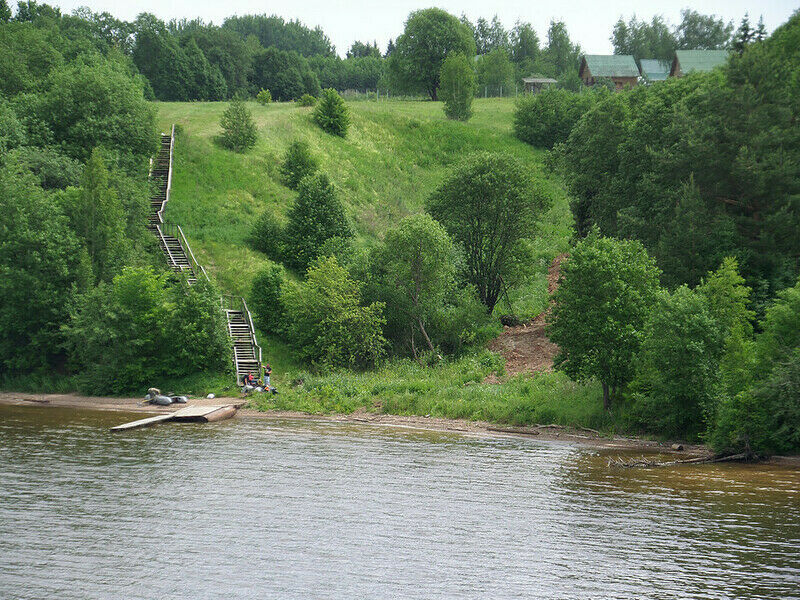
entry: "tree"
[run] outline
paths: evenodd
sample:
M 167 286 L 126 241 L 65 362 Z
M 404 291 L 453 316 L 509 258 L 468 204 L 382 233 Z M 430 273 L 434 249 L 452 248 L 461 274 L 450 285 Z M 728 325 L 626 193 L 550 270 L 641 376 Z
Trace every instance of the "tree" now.
M 750 25 L 748 12 L 745 14 L 741 21 L 740 25 L 735 34 L 731 45 L 733 49 L 741 55 L 753 39 L 754 33 Z
M 6 0 L 0 0 L 0 23 L 8 23 L 10 20 L 12 15 L 11 10 Z
M 461 53 L 469 58 L 475 55 L 475 44 L 470 30 L 454 16 L 438 8 L 431 8 L 412 12 L 406 21 L 404 33 L 398 37 L 395 50 L 391 56 L 389 68 L 399 87 L 413 91 L 422 91 L 430 96 L 431 100 L 436 100 L 441 68 L 447 56 L 452 53 Z
M 86 254 L 57 203 L 53 202 L 36 183 L 34 176 L 23 172 L 15 172 L 7 167 L 0 170 L 0 304 L 0 364 L 7 372 L 28 372 L 48 366 L 62 351 L 63 335 L 60 328 L 69 319 L 69 308 L 77 295 L 88 286 L 91 275 Z
M 132 249 L 130 241 L 125 236 L 125 219 L 122 205 L 116 191 L 110 187 L 108 170 L 99 151 L 95 148 L 84 170 L 79 189 L 72 188 L 64 199 L 73 229 L 84 244 L 96 279 L 100 281 L 110 281 L 130 259 Z
M 270 335 L 283 334 L 287 325 L 285 317 L 285 307 L 283 301 L 283 292 L 286 285 L 286 276 L 283 267 L 273 264 L 260 269 L 253 278 L 248 299 L 249 305 L 261 330 Z
M 334 89 L 324 89 L 312 114 L 314 120 L 325 132 L 345 138 L 350 122 L 348 109 L 340 95 Z
M 539 46 L 540 42 L 538 35 L 530 23 L 517 21 L 510 33 L 510 41 L 511 57 L 514 62 L 518 64 L 528 61 L 530 65 L 535 61 L 539 54 L 540 50 Z
M 423 213 L 402 219 L 401 223 L 387 233 L 384 242 L 376 252 L 375 261 L 381 283 L 382 297 L 385 301 L 393 327 L 403 333 L 409 332 L 412 351 L 416 357 L 415 333 L 419 333 L 430 351 L 436 352 L 428 328 L 435 322 L 447 303 L 455 288 L 455 248 L 447 233 L 441 225 L 428 215 Z
M 552 322 L 548 329 L 549 339 L 560 347 L 555 362 L 555 366 L 579 382 L 595 378 L 602 384 L 604 409 L 609 410 L 618 390 L 632 379 L 634 372 L 634 358 L 640 349 L 647 323 L 659 289 L 659 271 L 654 262 L 639 242 L 618 240 L 600 236 L 596 231 L 577 243 L 570 256 L 561 266 L 561 282 L 555 295 Z
M 315 95 L 319 93 L 319 84 L 306 59 L 295 52 L 280 50 L 274 47 L 258 50 L 253 59 L 253 72 L 251 80 L 255 86 L 269 89 L 273 98 L 278 101 L 289 101 L 297 99 L 305 93 Z
M 645 429 L 675 438 L 696 439 L 706 428 L 704 415 L 714 415 L 712 406 L 719 379 L 719 364 L 723 346 L 723 336 L 719 322 L 710 314 L 706 298 L 682 285 L 672 293 L 663 290 L 651 312 L 641 350 L 639 372 L 633 385 L 637 392 L 634 396 L 635 402 L 643 406 Z
M 261 105 L 264 106 L 272 102 L 272 97 L 270 91 L 262 88 L 258 93 L 256 97 L 257 102 Z
M 323 174 L 307 175 L 299 184 L 297 199 L 289 211 L 288 222 L 285 232 L 286 254 L 286 263 L 301 270 L 307 268 L 311 263 L 317 257 L 324 242 L 334 237 L 348 238 L 353 235 L 341 204 L 327 175 Z
M 655 15 L 650 22 L 640 21 L 634 16 L 626 24 L 621 17 L 615 25 L 611 39 L 615 54 L 623 54 L 633 55 L 637 62 L 643 58 L 654 58 L 668 61 L 672 60 L 677 43 L 675 38 L 662 17 Z
M 548 30 L 548 43 L 542 54 L 544 60 L 552 65 L 552 70 L 551 75 L 555 77 L 559 77 L 566 72 L 578 70 L 581 52 L 580 46 L 572 44 L 570 39 L 564 22 L 552 20 Z
M 382 303 L 376 303 L 362 307 L 360 287 L 334 257 L 321 257 L 309 268 L 304 282 L 289 287 L 283 296 L 289 327 L 289 337 L 301 357 L 320 367 L 362 368 L 375 365 L 385 354 L 386 341 L 382 334 L 381 329 L 385 322 Z
M 465 56 L 461 54 L 454 54 L 449 56 L 442 65 L 439 95 L 444 103 L 444 111 L 446 116 L 451 119 L 466 121 L 471 117 L 472 113 L 471 107 L 475 92 L 475 78 L 473 70 Z
M 290 145 L 285 154 L 280 170 L 285 185 L 291 189 L 296 189 L 304 177 L 313 173 L 318 169 L 318 160 L 311 154 L 308 142 L 299 140 L 295 140 Z
M 505 48 L 496 48 L 487 54 L 480 57 L 477 63 L 478 85 L 489 89 L 493 95 L 507 95 L 511 93 L 510 89 L 514 84 L 514 67 Z
M 355 41 L 347 52 L 346 54 L 347 58 L 359 58 L 370 57 L 381 58 L 381 54 L 376 42 L 366 44 L 359 41 Z
M 257 129 L 250 112 L 242 100 L 232 99 L 222 116 L 220 122 L 223 132 L 218 138 L 221 145 L 235 152 L 243 152 L 255 146 L 257 138 Z
M 578 94 L 560 89 L 548 88 L 536 94 L 525 94 L 518 99 L 514 111 L 514 132 L 516 137 L 536 147 L 551 149 L 554 145 L 566 141 L 572 129 L 584 113 L 588 111 L 603 95 L 596 93 L 584 93 Z
M 678 49 L 722 49 L 728 46 L 733 28 L 733 22 L 726 23 L 715 15 L 704 15 L 690 9 L 683 9 L 681 13 L 682 19 L 675 31 Z
M 514 283 L 520 275 L 520 263 L 524 256 L 521 240 L 532 235 L 535 221 L 553 203 L 541 182 L 534 180 L 528 170 L 518 159 L 504 153 L 480 153 L 466 158 L 452 170 L 427 201 L 429 213 L 442 224 L 456 243 L 461 245 L 465 254 L 466 279 L 477 288 L 479 296 L 490 314 L 503 290 Z

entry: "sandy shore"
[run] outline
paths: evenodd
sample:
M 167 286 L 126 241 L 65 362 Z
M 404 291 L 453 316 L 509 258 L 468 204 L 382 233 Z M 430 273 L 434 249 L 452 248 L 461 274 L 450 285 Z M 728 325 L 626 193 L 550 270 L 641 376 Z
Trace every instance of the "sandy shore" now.
M 515 427 L 484 422 L 417 416 L 405 416 L 368 412 L 364 410 L 350 414 L 314 415 L 292 411 L 260 411 L 247 407 L 244 400 L 238 397 L 219 397 L 212 399 L 190 399 L 189 405 L 202 406 L 233 404 L 242 407 L 237 414 L 237 418 L 284 419 L 308 420 L 411 428 L 416 429 L 474 434 L 523 436 L 548 441 L 571 442 L 598 448 L 670 453 L 685 456 L 701 456 L 709 453 L 704 446 L 686 445 L 683 451 L 674 451 L 669 444 L 634 438 L 604 436 L 592 430 L 566 428 L 554 425 Z M 161 407 L 145 404 L 139 398 L 93 397 L 71 394 L 36 394 L 21 392 L 0 392 L 0 404 L 19 405 L 32 405 L 154 414 L 173 412 L 186 405 L 175 405 L 168 407 Z

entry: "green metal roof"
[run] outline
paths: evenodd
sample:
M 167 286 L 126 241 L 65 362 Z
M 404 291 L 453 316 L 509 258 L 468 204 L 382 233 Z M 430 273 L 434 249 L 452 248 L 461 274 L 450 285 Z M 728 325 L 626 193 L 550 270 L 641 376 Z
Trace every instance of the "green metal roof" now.
M 670 72 L 670 62 L 656 59 L 640 59 L 641 73 L 651 81 L 665 80 Z
M 730 53 L 726 50 L 676 50 L 676 59 L 680 67 L 681 73 L 686 74 L 693 71 L 708 72 L 718 66 L 725 64 Z
M 593 78 L 604 77 L 639 77 L 639 71 L 632 55 L 585 55 L 583 59 Z

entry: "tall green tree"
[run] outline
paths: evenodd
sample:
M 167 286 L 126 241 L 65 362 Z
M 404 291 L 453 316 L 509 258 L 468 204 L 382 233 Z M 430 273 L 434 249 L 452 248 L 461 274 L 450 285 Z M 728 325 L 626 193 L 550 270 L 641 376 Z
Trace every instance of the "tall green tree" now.
M 350 124 L 349 112 L 346 105 L 340 95 L 333 89 L 328 88 L 323 90 L 311 116 L 315 122 L 324 132 L 341 137 L 345 137 Z
M 478 80 L 478 85 L 485 88 L 491 95 L 510 95 L 514 82 L 514 68 L 506 48 L 497 48 L 485 55 L 480 57 L 476 64 Z
M 655 58 L 670 62 L 674 56 L 677 41 L 662 17 L 655 15 L 650 22 L 640 21 L 634 16 L 626 23 L 621 17 L 614 26 L 611 39 L 615 54 L 632 55 L 637 62 L 643 58 Z
M 415 334 L 419 335 L 431 352 L 436 352 L 429 330 L 436 323 L 455 289 L 456 250 L 444 228 L 428 215 L 423 213 L 406 218 L 388 232 L 383 243 L 374 255 L 381 288 L 381 296 L 387 307 L 387 315 L 394 329 L 402 334 L 409 333 L 412 350 L 416 356 Z
M 0 170 L 0 301 L 0 364 L 7 372 L 26 372 L 47 367 L 62 353 L 63 335 L 60 328 L 69 320 L 69 309 L 78 294 L 88 287 L 91 275 L 85 251 L 70 227 L 67 219 L 60 209 L 37 184 L 33 175 L 5 168 Z
M 578 381 L 597 379 L 602 384 L 604 409 L 610 410 L 619 389 L 630 381 L 634 374 L 634 358 L 639 351 L 659 288 L 659 271 L 654 261 L 639 242 L 618 240 L 600 236 L 595 232 L 578 243 L 561 267 L 561 282 L 555 295 L 552 322 L 548 329 L 549 338 L 560 347 L 555 362 L 556 367 Z
M 125 235 L 126 228 L 125 217 L 121 203 L 116 191 L 109 185 L 109 172 L 99 151 L 95 148 L 84 170 L 80 188 L 70 190 L 65 199 L 66 208 L 71 220 L 73 229 L 85 245 L 96 279 L 100 281 L 110 281 L 130 259 L 132 249 L 130 241 Z
M 468 57 L 475 56 L 475 45 L 471 30 L 454 16 L 439 8 L 431 8 L 412 12 L 406 21 L 404 33 L 398 37 L 395 50 L 392 54 L 389 64 L 389 70 L 398 87 L 412 91 L 420 91 L 429 95 L 432 100 L 436 101 L 441 68 L 447 56 L 451 53 L 461 53 Z
M 683 9 L 681 13 L 681 23 L 676 27 L 675 34 L 678 49 L 722 49 L 727 47 L 730 42 L 733 26 L 732 22 L 726 22 L 715 15 L 705 15 L 690 9 Z
M 319 256 L 323 243 L 332 238 L 348 238 L 352 236 L 352 231 L 348 222 L 342 205 L 328 176 L 321 173 L 309 175 L 302 179 L 297 189 L 298 195 L 288 214 L 288 221 L 285 232 L 286 260 L 289 265 L 301 270 L 305 269 Z
M 471 105 L 474 98 L 476 86 L 474 72 L 466 57 L 462 54 L 451 54 L 444 62 L 441 69 L 439 96 L 444 103 L 444 111 L 446 116 L 451 119 L 466 121 L 471 117 L 472 113 Z
M 525 252 L 522 240 L 533 236 L 535 221 L 552 203 L 552 199 L 544 190 L 544 186 L 533 178 L 527 168 L 516 158 L 504 153 L 480 153 L 466 158 L 452 170 L 426 202 L 429 213 L 442 224 L 456 243 L 464 249 L 467 281 L 476 287 L 480 298 L 490 314 L 504 289 L 513 286 L 522 273 L 521 267 L 525 260 Z

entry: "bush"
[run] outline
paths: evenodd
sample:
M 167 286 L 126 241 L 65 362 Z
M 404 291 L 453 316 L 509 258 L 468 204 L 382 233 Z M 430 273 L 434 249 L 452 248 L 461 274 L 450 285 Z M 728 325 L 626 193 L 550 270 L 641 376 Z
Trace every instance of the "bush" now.
M 471 107 L 476 88 L 474 71 L 466 57 L 462 54 L 455 54 L 447 57 L 442 66 L 440 76 L 439 98 L 444 102 L 444 113 L 450 119 L 465 121 L 473 115 Z
M 254 250 L 264 253 L 270 259 L 277 262 L 282 262 L 284 254 L 284 228 L 275 215 L 269 210 L 265 210 L 256 220 L 246 240 L 247 245 Z
M 261 89 L 258 93 L 256 97 L 257 102 L 262 105 L 266 105 L 272 102 L 272 97 L 270 91 L 267 89 Z
M 284 157 L 280 170 L 285 185 L 291 189 L 295 190 L 304 177 L 313 173 L 318 169 L 318 162 L 315 157 L 311 154 L 308 142 L 299 140 L 291 143 Z
M 67 332 L 73 357 L 83 369 L 80 378 L 81 387 L 91 393 L 120 393 L 141 391 L 165 378 L 181 376 L 205 369 L 223 369 L 228 363 L 230 350 L 222 312 L 219 308 L 218 297 L 211 287 L 202 281 L 191 287 L 184 282 L 177 285 L 167 285 L 169 274 L 157 274 L 150 268 L 135 268 L 127 267 L 109 284 L 101 284 L 80 298 Z
M 250 112 L 240 99 L 233 99 L 223 114 L 220 123 L 224 132 L 219 136 L 219 141 L 222 146 L 236 152 L 243 152 L 253 147 L 257 139 L 257 129 Z
M 585 112 L 595 104 L 598 93 L 576 93 L 561 89 L 549 88 L 535 94 L 525 94 L 518 99 L 514 113 L 514 133 L 519 139 L 536 147 L 551 148 L 556 144 L 566 140 L 575 124 Z
M 385 355 L 386 341 L 381 333 L 385 322 L 382 303 L 373 303 L 367 306 L 362 306 L 359 286 L 333 256 L 320 259 L 309 268 L 305 282 L 290 287 L 283 296 L 289 325 L 289 336 L 300 356 L 318 366 L 327 368 L 338 367 L 352 368 L 373 366 Z
M 282 296 L 286 276 L 283 268 L 278 265 L 271 265 L 261 269 L 253 278 L 248 303 L 254 314 L 256 324 L 263 332 L 274 335 L 283 333 L 285 329 L 285 309 Z
M 284 250 L 286 263 L 298 269 L 306 269 L 320 254 L 320 250 L 326 240 L 336 237 L 347 238 L 352 237 L 352 231 L 345 215 L 344 210 L 328 177 L 324 174 L 313 174 L 305 177 L 298 186 L 298 197 L 288 214 L 288 223 L 284 234 L 285 246 Z
M 297 101 L 297 104 L 302 107 L 310 107 L 316 105 L 317 99 L 313 95 L 306 93 L 301 96 Z
M 333 89 L 328 88 L 323 90 L 319 101 L 313 112 L 313 119 L 323 130 L 330 134 L 345 137 L 350 121 L 347 108 L 341 96 Z

